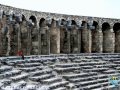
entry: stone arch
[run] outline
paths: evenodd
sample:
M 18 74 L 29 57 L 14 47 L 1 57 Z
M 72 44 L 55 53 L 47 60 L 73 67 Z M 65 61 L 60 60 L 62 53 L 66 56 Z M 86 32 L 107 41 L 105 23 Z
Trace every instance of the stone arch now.
M 103 32 L 107 30 L 110 30 L 110 24 L 108 22 L 104 22 L 102 25 L 102 30 Z
M 94 26 L 94 30 L 97 30 L 98 26 L 99 26 L 97 21 L 93 21 L 93 25 L 91 26 Z
M 77 25 L 75 20 L 71 20 L 71 25 Z
M 82 26 L 81 30 L 82 28 L 81 33 L 81 52 L 84 53 L 90 53 L 91 51 L 91 31 L 88 27 L 88 23 L 86 21 L 82 21 Z
M 116 32 L 120 30 L 120 23 L 118 22 L 114 24 L 113 28 L 114 32 Z
M 109 23 L 108 22 L 104 22 L 102 25 L 103 37 L 103 52 L 106 53 L 113 53 L 114 51 L 114 34 L 111 30 L 111 27 Z
M 22 14 L 22 21 L 26 21 L 26 17 Z
M 120 23 L 118 22 L 114 24 L 113 29 L 115 33 L 115 53 L 120 53 Z
M 65 19 L 61 19 L 61 21 L 60 25 L 65 25 L 66 20 Z
M 51 53 L 55 54 L 60 53 L 60 31 L 58 26 L 57 28 L 57 21 L 53 19 L 52 20 L 52 21 L 50 29 L 50 53 Z
M 33 21 L 31 22 L 34 23 L 35 26 L 37 23 L 37 21 L 36 17 L 32 15 L 33 16 L 30 16 L 29 20 Z
M 94 27 L 92 31 L 92 53 L 102 53 L 102 47 L 103 39 L 103 35 L 101 31 L 102 30 L 98 30 L 100 29 L 98 23 L 99 22 L 93 21 L 93 25 L 92 26 Z
M 45 21 L 47 21 L 43 18 L 41 18 L 39 24 L 40 28 L 41 27 L 45 26 Z

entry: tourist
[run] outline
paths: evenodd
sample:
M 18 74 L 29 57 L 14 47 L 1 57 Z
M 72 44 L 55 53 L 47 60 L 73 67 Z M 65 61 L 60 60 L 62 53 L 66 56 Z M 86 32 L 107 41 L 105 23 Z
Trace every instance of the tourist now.
M 24 61 L 24 57 L 22 49 L 20 52 L 19 50 L 17 54 L 19 55 L 17 56 L 21 56 L 21 57 Z

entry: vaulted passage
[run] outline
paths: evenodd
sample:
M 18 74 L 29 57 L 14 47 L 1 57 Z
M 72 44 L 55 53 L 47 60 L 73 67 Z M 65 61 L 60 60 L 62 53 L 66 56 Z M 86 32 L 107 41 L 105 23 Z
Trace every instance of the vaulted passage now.
M 92 53 L 102 53 L 102 50 L 103 38 L 102 30 L 101 29 L 96 21 L 93 21 L 94 30 L 93 28 L 92 33 Z
M 120 23 L 115 23 L 113 27 L 113 29 L 115 33 L 115 53 L 120 53 Z
M 107 22 L 106 22 L 102 24 L 103 38 L 103 52 L 106 53 L 114 53 L 114 34 L 113 30 Z

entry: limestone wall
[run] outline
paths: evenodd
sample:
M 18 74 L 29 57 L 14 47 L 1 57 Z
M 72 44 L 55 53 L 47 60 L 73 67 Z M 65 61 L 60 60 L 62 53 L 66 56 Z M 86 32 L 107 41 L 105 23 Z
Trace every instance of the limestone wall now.
M 101 52 L 110 53 L 119 53 L 120 51 L 119 30 L 120 32 L 120 19 L 100 18 L 95 17 L 79 16 L 68 15 L 51 13 L 40 12 L 28 10 L 21 9 L 3 5 L 0 5 L 0 52 L 0 56 L 4 56 L 15 55 L 19 50 L 23 50 L 24 54 L 27 55 L 33 55 L 48 54 L 52 53 L 56 54 L 61 53 L 103 53 Z

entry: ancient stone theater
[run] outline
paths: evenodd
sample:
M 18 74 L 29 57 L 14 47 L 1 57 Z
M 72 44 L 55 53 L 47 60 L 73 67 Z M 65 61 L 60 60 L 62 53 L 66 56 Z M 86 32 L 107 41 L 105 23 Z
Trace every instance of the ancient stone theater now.
M 120 90 L 120 31 L 120 19 L 103 18 L 83 16 L 77 16 L 60 14 L 40 12 L 28 10 L 21 9 L 3 5 L 0 5 L 0 90 Z M 19 51 L 22 51 L 24 55 L 22 56 L 25 58 L 21 58 L 21 56 L 16 56 Z

